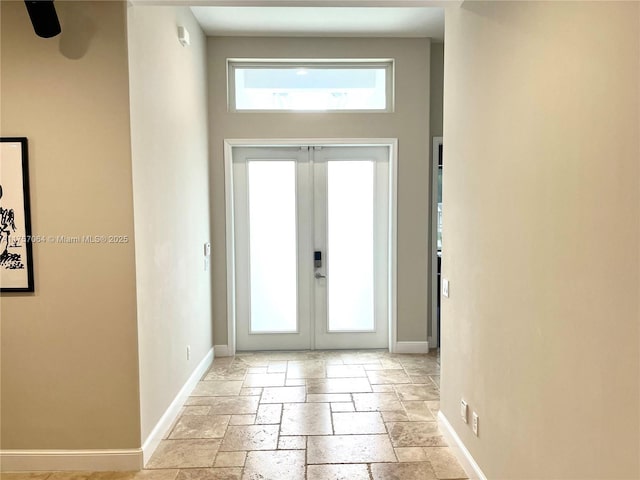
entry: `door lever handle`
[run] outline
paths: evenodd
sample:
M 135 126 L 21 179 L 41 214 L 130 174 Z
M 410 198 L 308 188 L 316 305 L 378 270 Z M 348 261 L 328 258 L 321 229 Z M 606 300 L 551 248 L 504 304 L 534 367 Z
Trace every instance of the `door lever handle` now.
M 315 278 L 317 279 L 326 278 L 326 275 L 323 274 L 319 272 L 315 272 Z

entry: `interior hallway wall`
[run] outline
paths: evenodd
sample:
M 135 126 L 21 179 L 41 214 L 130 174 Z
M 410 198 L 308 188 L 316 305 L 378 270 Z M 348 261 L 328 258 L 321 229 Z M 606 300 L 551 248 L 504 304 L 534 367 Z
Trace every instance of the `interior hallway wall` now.
M 429 185 L 433 186 L 433 138 L 443 136 L 443 104 L 444 70 L 444 43 L 431 43 L 430 71 L 430 137 L 429 141 L 430 175 Z M 434 306 L 431 302 L 437 302 L 438 299 L 429 297 L 429 319 L 428 337 L 432 337 L 432 314 Z M 433 218 L 430 218 L 429 253 L 430 259 L 435 246 L 432 240 L 433 236 L 432 227 Z M 432 272 L 429 277 L 429 292 L 432 292 L 432 279 L 435 272 Z M 435 262 L 431 262 L 430 269 L 437 269 Z M 434 192 L 430 192 L 430 199 L 433 201 Z M 433 344 L 438 340 L 432 339 Z M 432 214 L 430 209 L 429 215 Z
M 639 191 L 640 123 L 640 2 L 467 2 L 446 12 L 444 126 L 445 152 L 443 276 L 451 281 L 450 298 L 443 300 L 441 409 L 489 479 L 640 479 L 639 317 L 640 201 Z M 458 414 L 461 397 L 479 414 L 480 435 L 476 438 Z
M 129 237 L 126 243 L 88 244 L 50 241 L 34 244 L 35 293 L 1 295 L 1 449 L 123 449 L 140 447 L 135 279 L 125 2 L 55 1 L 63 33 L 51 40 L 36 37 L 23 1 L 0 3 L 1 14 L 0 129 L 2 136 L 28 136 L 32 226 L 34 235 L 51 236 L 117 235 Z
M 210 241 L 210 228 L 206 59 L 206 39 L 189 8 L 139 6 L 128 9 L 132 144 L 137 283 L 141 419 L 142 441 L 146 439 L 194 370 L 212 348 L 211 295 L 211 270 L 205 270 L 204 243 Z M 182 46 L 178 40 L 178 26 L 185 26 L 190 34 L 191 46 Z M 187 344 L 191 349 L 190 360 L 186 355 Z
M 210 37 L 208 41 L 210 109 L 212 217 L 213 245 L 213 296 L 214 336 L 216 344 L 227 344 L 227 323 L 224 168 L 223 143 L 226 138 L 399 138 L 398 219 L 398 341 L 427 341 L 429 252 L 428 246 L 430 191 L 429 142 L 429 91 L 430 39 L 334 38 L 266 38 Z M 226 58 L 395 58 L 395 113 L 263 113 L 229 112 L 227 108 L 226 75 Z

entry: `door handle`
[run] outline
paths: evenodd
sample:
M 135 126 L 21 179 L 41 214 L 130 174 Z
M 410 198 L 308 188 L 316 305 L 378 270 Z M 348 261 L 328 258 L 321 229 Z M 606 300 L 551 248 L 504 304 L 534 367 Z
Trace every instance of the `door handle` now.
M 326 275 L 323 274 L 319 272 L 315 272 L 315 275 L 314 275 L 316 279 L 319 279 L 326 278 Z

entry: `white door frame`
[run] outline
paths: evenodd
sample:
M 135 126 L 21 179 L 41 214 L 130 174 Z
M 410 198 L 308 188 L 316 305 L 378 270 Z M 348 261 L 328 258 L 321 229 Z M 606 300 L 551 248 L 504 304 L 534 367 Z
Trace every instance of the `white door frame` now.
M 233 195 L 233 147 L 272 147 L 319 146 L 388 146 L 390 151 L 389 166 L 389 245 L 390 253 L 389 264 L 389 352 L 395 352 L 397 335 L 397 206 L 398 140 L 393 138 L 371 139 L 352 138 L 340 139 L 296 138 L 298 139 L 224 139 L 224 145 L 226 236 L 227 296 L 227 356 L 235 355 L 236 349 L 236 312 L 235 305 L 236 301 L 234 212 Z

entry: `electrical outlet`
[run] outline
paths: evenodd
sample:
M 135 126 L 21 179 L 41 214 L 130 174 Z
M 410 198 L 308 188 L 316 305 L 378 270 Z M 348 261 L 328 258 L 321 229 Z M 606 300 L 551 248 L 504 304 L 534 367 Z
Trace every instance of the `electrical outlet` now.
M 191 353 L 191 349 L 189 345 L 187 345 L 186 350 L 186 354 L 187 360 L 190 360 Z
M 477 435 L 478 437 L 479 421 L 479 417 L 477 413 L 473 411 L 472 416 L 472 430 L 476 437 Z
M 442 282 L 442 292 L 443 296 L 448 298 L 449 296 L 449 280 L 447 279 L 443 279 Z
M 468 423 L 468 407 L 467 403 L 463 400 L 461 400 L 460 407 L 460 414 L 462 419 L 464 423 Z

